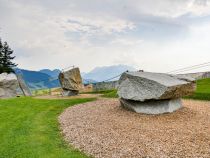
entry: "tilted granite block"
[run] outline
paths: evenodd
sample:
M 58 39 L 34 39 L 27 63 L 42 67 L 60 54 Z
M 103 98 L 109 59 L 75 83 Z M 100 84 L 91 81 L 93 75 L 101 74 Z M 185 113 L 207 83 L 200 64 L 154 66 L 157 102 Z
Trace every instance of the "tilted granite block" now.
M 77 95 L 79 92 L 79 91 L 82 87 L 82 80 L 79 68 L 74 68 L 68 71 L 62 72 L 59 75 L 59 79 L 62 89 L 64 90 L 62 94 L 65 96 Z

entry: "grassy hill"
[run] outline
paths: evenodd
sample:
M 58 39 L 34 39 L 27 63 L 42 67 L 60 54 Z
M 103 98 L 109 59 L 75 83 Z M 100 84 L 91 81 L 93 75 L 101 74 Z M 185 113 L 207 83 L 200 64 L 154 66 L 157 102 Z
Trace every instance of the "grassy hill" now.
M 185 98 L 195 99 L 202 100 L 210 100 L 210 78 L 206 78 L 206 79 L 197 80 L 197 87 L 196 91 L 192 96 L 186 97 Z
M 28 85 L 31 90 L 44 89 L 49 88 L 53 88 L 60 87 L 60 83 L 58 79 L 58 76 L 61 71 L 58 69 L 51 70 L 49 69 L 43 69 L 39 71 L 34 71 L 17 68 L 16 70 L 15 68 L 16 73 L 20 73 L 22 74 L 24 79 Z M 121 73 L 127 71 L 125 70 L 130 70 L 132 71 L 136 69 L 126 65 L 114 65 L 112 66 L 97 67 L 91 71 L 87 73 L 81 73 L 83 79 L 83 83 L 85 84 L 94 83 L 108 79 L 118 75 Z M 116 77 L 115 80 L 117 79 Z
M 107 79 L 111 78 L 120 74 L 128 70 L 131 71 L 135 71 L 135 68 L 125 65 L 111 65 L 113 66 L 109 66 L 97 67 L 95 68 L 91 71 L 87 73 L 82 73 L 82 77 L 86 79 L 90 79 L 100 82 L 98 81 L 103 81 Z M 119 78 L 115 78 L 116 81 Z
M 55 79 L 51 76 L 42 72 L 37 71 L 33 71 L 21 69 L 16 69 L 16 73 L 20 73 L 22 74 L 24 79 L 28 85 L 30 87 L 28 88 L 35 89 L 39 89 L 50 88 L 59 87 L 60 85 L 59 81 L 57 80 L 59 79 Z
M 58 76 L 61 71 L 58 69 L 51 70 L 49 69 L 43 69 L 39 71 L 39 72 L 47 74 L 52 77 L 54 78 L 58 77 Z
M 201 93 L 210 94 L 210 78 L 206 78 L 208 79 L 202 79 L 197 81 L 197 88 L 196 93 Z

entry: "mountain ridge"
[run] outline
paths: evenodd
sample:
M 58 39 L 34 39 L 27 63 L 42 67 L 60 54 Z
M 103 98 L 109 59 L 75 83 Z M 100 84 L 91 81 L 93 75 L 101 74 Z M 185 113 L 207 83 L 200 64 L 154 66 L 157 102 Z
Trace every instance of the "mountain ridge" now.
M 18 69 L 15 70 L 17 74 L 18 73 L 22 73 L 24 79 L 28 85 L 31 89 L 36 89 L 60 87 L 60 82 L 59 84 L 58 76 L 61 71 L 58 69 L 51 70 L 49 69 L 42 69 L 38 71 L 35 71 L 23 69 L 18 68 Z M 83 82 L 84 84 L 100 82 L 111 78 L 115 76 L 119 75 L 124 72 L 128 70 L 131 71 L 135 71 L 135 68 L 125 65 L 111 65 L 113 66 L 109 66 L 97 67 L 95 68 L 89 72 L 85 73 L 81 73 L 82 79 L 83 77 Z M 119 77 L 114 79 L 112 80 L 117 80 Z
M 128 70 L 129 71 L 136 71 L 136 69 L 130 66 L 124 65 L 111 65 L 113 66 L 109 66 L 97 67 L 95 68 L 91 71 L 87 73 L 82 74 L 83 78 L 86 78 L 98 81 L 99 82 L 106 80 L 119 75 L 124 72 Z

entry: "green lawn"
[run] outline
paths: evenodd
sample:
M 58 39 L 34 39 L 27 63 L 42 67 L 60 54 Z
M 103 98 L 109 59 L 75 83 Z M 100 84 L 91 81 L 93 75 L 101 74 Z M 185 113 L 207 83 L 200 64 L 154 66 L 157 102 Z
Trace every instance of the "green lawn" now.
M 86 157 L 85 155 L 73 149 L 66 144 L 62 138 L 59 129 L 59 125 L 57 119 L 58 115 L 66 108 L 79 103 L 83 103 L 88 101 L 92 101 L 95 99 L 82 99 L 60 100 L 45 100 L 29 98 L 14 98 L 16 99 L 0 100 L 0 158 L 79 158 Z
M 32 90 L 32 94 L 35 96 L 42 95 L 49 95 L 50 93 L 50 89 L 46 88 L 46 89 Z
M 185 97 L 186 98 L 201 100 L 210 100 L 210 78 L 206 78 L 208 79 L 202 79 L 197 81 L 197 88 L 195 93 L 191 96 Z
M 103 90 L 99 91 L 85 92 L 80 94 L 102 94 L 102 97 L 109 98 L 118 98 L 117 91 L 118 90 L 115 89 L 111 90 Z
M 115 90 L 110 90 L 103 93 L 102 97 L 111 98 L 118 98 L 117 90 L 113 89 Z

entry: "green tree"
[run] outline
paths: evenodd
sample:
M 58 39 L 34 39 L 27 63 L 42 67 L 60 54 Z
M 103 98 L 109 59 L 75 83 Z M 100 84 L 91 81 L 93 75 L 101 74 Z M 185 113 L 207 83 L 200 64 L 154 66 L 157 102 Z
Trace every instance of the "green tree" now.
M 14 63 L 12 61 L 15 57 L 16 56 L 12 56 L 13 52 L 7 43 L 8 42 L 4 42 L 4 43 L 3 45 L 1 41 L 0 44 L 1 42 L 0 47 L 0 73 L 5 73 L 3 72 L 9 73 L 14 72 L 13 68 L 18 65 Z
M 1 74 L 2 66 L 2 58 L 3 54 L 2 56 L 3 45 L 0 37 L 0 72 Z

